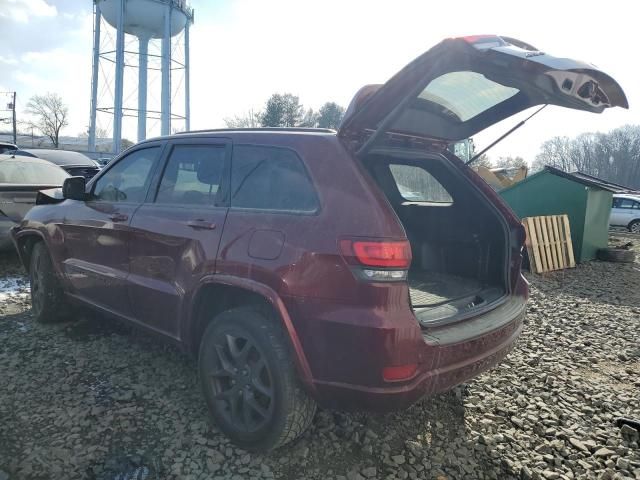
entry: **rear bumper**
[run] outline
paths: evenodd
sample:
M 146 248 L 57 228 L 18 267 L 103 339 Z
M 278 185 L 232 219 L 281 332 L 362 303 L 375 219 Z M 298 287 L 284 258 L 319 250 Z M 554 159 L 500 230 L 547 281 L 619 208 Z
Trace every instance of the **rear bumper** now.
M 499 306 L 483 315 L 451 325 L 422 331 L 421 345 L 415 345 L 418 368 L 415 376 L 409 381 L 394 383 L 381 382 L 377 385 L 361 385 L 349 382 L 314 379 L 314 396 L 322 407 L 348 410 L 389 411 L 404 409 L 424 397 L 447 390 L 476 376 L 494 367 L 510 352 L 522 330 L 526 306 L 526 294 L 523 296 L 511 296 Z M 371 351 L 359 352 L 371 358 L 372 368 L 376 368 L 376 352 Z M 394 349 L 393 345 L 387 344 L 387 348 Z

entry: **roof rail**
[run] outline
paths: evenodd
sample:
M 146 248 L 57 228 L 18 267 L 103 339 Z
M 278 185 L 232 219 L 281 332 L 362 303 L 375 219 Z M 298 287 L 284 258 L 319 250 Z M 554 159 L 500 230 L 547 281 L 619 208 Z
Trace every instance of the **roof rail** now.
M 179 135 L 198 133 L 225 132 L 238 131 L 244 132 L 261 131 L 284 132 L 303 132 L 318 133 L 316 132 L 325 133 L 336 133 L 336 130 L 325 128 L 292 127 L 252 127 L 248 128 L 230 128 L 212 129 L 194 130 L 175 133 Z

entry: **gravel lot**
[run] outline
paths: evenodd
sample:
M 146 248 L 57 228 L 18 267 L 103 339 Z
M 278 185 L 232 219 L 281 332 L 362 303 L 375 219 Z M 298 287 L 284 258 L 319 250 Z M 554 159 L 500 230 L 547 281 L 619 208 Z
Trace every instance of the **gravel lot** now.
M 640 479 L 639 431 L 614 424 L 619 416 L 640 419 L 640 264 L 610 264 L 594 261 L 572 270 L 541 276 L 530 275 L 532 295 L 526 327 L 515 351 L 496 369 L 451 392 L 421 402 L 407 411 L 383 416 L 319 411 L 310 430 L 300 441 L 269 455 L 250 454 L 231 446 L 209 421 L 197 381 L 194 360 L 144 334 L 88 312 L 52 327 L 35 324 L 29 314 L 28 285 L 14 256 L 0 256 L 0 480 L 57 478 L 115 480 L 135 478 L 235 479 L 258 478 L 297 479 L 403 479 L 510 478 L 533 479 Z

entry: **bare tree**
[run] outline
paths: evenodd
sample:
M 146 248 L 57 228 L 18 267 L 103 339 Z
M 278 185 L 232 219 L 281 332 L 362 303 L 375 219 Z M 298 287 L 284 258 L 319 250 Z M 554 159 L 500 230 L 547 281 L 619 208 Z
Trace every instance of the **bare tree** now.
M 251 109 L 246 114 L 242 115 L 237 115 L 233 117 L 229 117 L 224 119 L 225 125 L 229 128 L 256 128 L 261 126 L 261 114 Z
M 495 164 L 494 164 L 496 168 L 516 168 L 525 167 L 528 165 L 523 158 L 518 156 L 514 157 L 510 156 L 504 157 L 499 157 Z
M 489 168 L 493 168 L 493 164 L 491 160 L 487 155 L 486 153 L 481 155 L 478 159 L 473 162 L 473 167 L 484 166 L 482 167 Z
M 565 137 L 555 137 L 543 143 L 534 163 L 534 169 L 540 169 L 547 164 L 569 172 L 574 171 L 580 171 L 606 180 L 635 188 L 640 188 L 640 125 L 627 125 L 615 129 L 607 133 L 584 133 L 572 139 Z
M 68 125 L 68 107 L 64 104 L 62 99 L 58 94 L 52 93 L 48 93 L 45 95 L 36 95 L 32 97 L 27 104 L 26 108 L 26 112 L 34 118 L 29 123 L 32 127 L 38 130 L 50 139 L 55 148 L 58 148 L 60 131 Z

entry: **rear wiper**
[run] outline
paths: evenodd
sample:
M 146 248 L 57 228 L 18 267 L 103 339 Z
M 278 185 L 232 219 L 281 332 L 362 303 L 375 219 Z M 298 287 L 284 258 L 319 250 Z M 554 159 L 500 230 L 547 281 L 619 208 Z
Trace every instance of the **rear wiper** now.
M 525 124 L 528 120 L 537 114 L 546 107 L 549 105 L 545 104 L 528 117 L 520 122 L 492 143 L 477 154 L 473 156 L 470 160 L 466 162 L 466 165 L 469 165 L 476 160 L 493 147 L 500 142 L 505 138 Z

